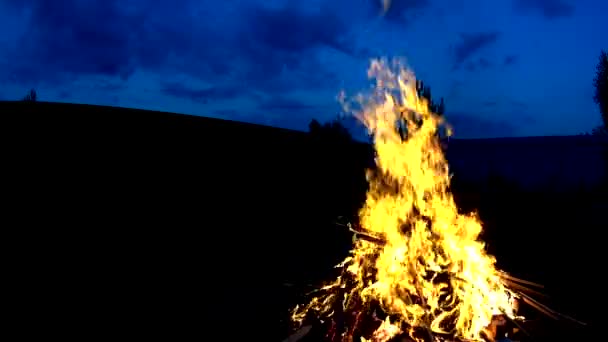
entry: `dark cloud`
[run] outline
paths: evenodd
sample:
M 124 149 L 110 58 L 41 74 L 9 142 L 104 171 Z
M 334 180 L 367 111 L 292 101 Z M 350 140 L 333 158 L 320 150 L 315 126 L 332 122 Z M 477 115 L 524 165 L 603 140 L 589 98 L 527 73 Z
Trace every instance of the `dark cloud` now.
M 505 67 L 513 65 L 518 62 L 518 55 L 508 55 L 501 61 L 493 61 L 488 59 L 484 57 L 474 58 L 469 59 L 468 61 L 464 63 L 464 69 L 470 72 L 474 72 L 481 71 L 491 68 L 496 67 Z
M 126 79 L 139 67 L 156 67 L 164 63 L 172 52 L 184 48 L 184 36 L 181 32 L 188 32 L 187 12 L 179 13 L 182 29 L 153 24 L 158 21 L 163 10 L 160 6 L 141 8 L 135 13 L 126 10 L 118 0 L 84 2 L 75 0 L 58 1 L 24 1 L 21 5 L 28 6 L 31 13 L 29 27 L 12 54 L 11 66 L 13 79 L 28 81 L 64 81 L 74 75 L 83 75 L 87 74 L 117 76 Z M 153 40 L 157 44 L 150 44 Z
M 483 49 L 494 44 L 499 39 L 499 32 L 480 32 L 478 33 L 462 33 L 460 42 L 455 45 L 453 49 L 453 68 L 458 69 L 464 65 L 470 58 Z M 480 60 L 478 60 L 478 65 Z
M 347 54 L 353 54 L 352 45 L 346 41 L 344 35 L 347 31 L 345 23 L 341 18 L 330 12 L 306 12 L 292 6 L 288 6 L 277 9 L 271 9 L 257 6 L 246 10 L 246 15 L 243 22 L 245 28 L 243 37 L 273 51 L 292 53 L 299 53 L 322 47 L 330 47 Z
M 537 13 L 550 20 L 562 17 L 568 17 L 574 14 L 574 6 L 566 0 L 514 0 L 514 9 L 520 13 Z
M 226 13 L 216 13 L 223 4 L 207 1 L 202 12 L 195 10 L 201 1 L 175 0 L 171 2 L 131 2 L 127 4 L 119 0 L 89 1 L 68 0 L 64 1 L 36 0 L 12 1 L 15 6 L 28 9 L 31 14 L 27 31 L 0 70 L 8 71 L 2 76 L 16 83 L 33 84 L 39 82 L 66 83 L 78 76 L 101 75 L 127 79 L 137 70 L 149 70 L 155 72 L 184 73 L 207 82 L 231 81 L 269 92 L 279 92 L 301 88 L 337 86 L 337 77 L 319 60 L 318 53 L 324 49 L 330 49 L 355 58 L 361 53 L 349 35 L 352 24 L 327 7 L 307 12 L 290 3 L 279 9 L 250 4 L 231 13 L 231 21 L 221 20 Z M 201 98 L 200 90 L 190 91 L 169 86 L 167 90 L 190 98 Z
M 278 91 L 300 87 L 326 87 L 330 85 L 337 85 L 337 77 L 318 60 L 318 52 L 323 49 L 331 49 L 352 57 L 360 56 L 362 52 L 357 49 L 348 34 L 349 30 L 348 22 L 332 11 L 305 11 L 293 6 L 287 6 L 282 8 L 274 9 L 262 7 L 254 7 L 244 10 L 238 37 L 238 43 L 235 48 L 244 67 L 242 77 L 261 88 L 273 91 Z
M 188 99 L 197 102 L 206 103 L 211 100 L 222 100 L 234 98 L 243 95 L 249 95 L 244 89 L 238 87 L 226 86 L 227 87 L 216 86 L 201 88 L 197 88 L 185 85 L 184 83 L 174 82 L 165 82 L 162 87 L 162 92 L 173 97 Z
M 466 70 L 471 72 L 484 70 L 489 68 L 493 66 L 493 63 L 487 59 L 483 57 L 474 60 L 466 62 L 465 67 Z
M 499 119 L 497 118 L 485 118 L 482 116 L 475 114 L 469 114 L 462 112 L 451 112 L 446 115 L 447 122 L 454 128 L 454 137 L 459 138 L 476 138 L 499 137 L 507 137 L 517 135 L 519 129 L 513 122 Z
M 513 65 L 517 63 L 519 59 L 517 55 L 509 55 L 507 56 L 506 56 L 503 62 L 503 65 L 508 66 Z

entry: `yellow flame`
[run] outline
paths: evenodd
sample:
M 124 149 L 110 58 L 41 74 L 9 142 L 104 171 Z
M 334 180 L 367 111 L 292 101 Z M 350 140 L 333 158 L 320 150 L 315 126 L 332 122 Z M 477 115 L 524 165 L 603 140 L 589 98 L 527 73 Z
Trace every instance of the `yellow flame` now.
M 365 204 L 360 211 L 360 225 L 368 232 L 380 238 L 383 243 L 360 239 L 356 240 L 350 255 L 341 265 L 357 280 L 352 293 L 358 295 L 364 303 L 379 302 L 385 312 L 398 320 L 393 322 L 396 328 L 388 328 L 386 322 L 379 328 L 387 333 L 377 332 L 376 336 L 390 336 L 403 324 L 412 327 L 422 327 L 433 333 L 447 333 L 456 338 L 478 340 L 497 314 L 514 317 L 514 294 L 507 288 L 495 266 L 495 259 L 486 253 L 484 244 L 479 238 L 483 226 L 475 215 L 461 215 L 449 190 L 450 179 L 447 162 L 442 151 L 438 132 L 443 123 L 443 118 L 431 112 L 426 99 L 418 97 L 414 75 L 399 65 L 392 68 L 386 60 L 372 60 L 368 75 L 376 80 L 374 95 L 363 99 L 363 109 L 357 114 L 374 138 L 377 170 L 368 177 L 370 184 Z M 313 300 L 308 306 L 295 309 L 293 318 L 298 321 L 309 308 L 328 310 L 333 298 L 332 294 Z M 340 277 L 331 287 L 342 287 Z

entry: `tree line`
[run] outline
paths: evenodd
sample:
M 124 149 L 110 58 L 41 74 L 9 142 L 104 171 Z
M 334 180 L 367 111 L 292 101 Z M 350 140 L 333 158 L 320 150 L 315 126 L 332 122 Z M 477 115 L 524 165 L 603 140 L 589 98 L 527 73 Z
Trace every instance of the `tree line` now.
M 599 60 L 596 66 L 596 73 L 593 82 L 595 92 L 593 98 L 594 102 L 598 105 L 602 121 L 602 125 L 596 128 L 593 133 L 596 134 L 608 135 L 608 53 L 602 50 L 599 57 Z

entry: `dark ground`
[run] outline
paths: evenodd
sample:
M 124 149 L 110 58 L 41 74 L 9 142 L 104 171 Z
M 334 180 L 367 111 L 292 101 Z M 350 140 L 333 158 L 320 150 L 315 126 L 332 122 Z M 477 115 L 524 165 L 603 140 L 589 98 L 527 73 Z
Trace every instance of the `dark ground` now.
M 43 103 L 0 102 L 1 129 L 3 140 L 4 243 L 7 267 L 4 280 L 10 284 L 15 305 L 14 323 L 24 336 L 59 336 L 64 339 L 99 337 L 207 338 L 226 340 L 251 339 L 280 340 L 287 335 L 280 320 L 300 286 L 326 279 L 333 265 L 344 257 L 352 237 L 332 222 L 340 215 L 353 217 L 365 196 L 364 168 L 371 162 L 367 145 L 331 143 L 299 132 L 199 117 L 105 107 Z M 605 194 L 568 195 L 519 193 L 512 186 L 501 183 L 483 191 L 456 182 L 456 196 L 463 209 L 478 208 L 486 228 L 486 240 L 502 266 L 515 275 L 545 284 L 555 308 L 592 324 L 599 321 L 602 298 L 600 243 L 605 212 Z M 589 333 L 563 321 L 546 323 L 541 331 L 563 339 L 584 340 Z M 286 288 L 285 282 L 299 285 Z

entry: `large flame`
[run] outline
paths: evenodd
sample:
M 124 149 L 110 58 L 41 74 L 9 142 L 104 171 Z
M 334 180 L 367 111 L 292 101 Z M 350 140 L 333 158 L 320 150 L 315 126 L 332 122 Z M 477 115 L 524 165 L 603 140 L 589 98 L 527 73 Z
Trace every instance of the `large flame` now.
M 514 293 L 507 288 L 495 266 L 495 259 L 486 253 L 484 243 L 478 239 L 483 227 L 477 216 L 460 214 L 449 190 L 450 177 L 440 141 L 440 129 L 443 125 L 443 118 L 431 112 L 426 99 L 418 97 L 414 75 L 400 64 L 389 65 L 386 60 L 373 60 L 368 73 L 375 81 L 374 94 L 359 98 L 363 107 L 357 114 L 373 136 L 377 169 L 368 176 L 370 185 L 365 204 L 360 211 L 360 225 L 368 238 L 357 239 L 349 256 L 340 266 L 345 270 L 335 283 L 328 285 L 322 295 L 313 299 L 308 306 L 295 308 L 293 318 L 297 321 L 312 309 L 329 316 L 336 315 L 334 302 L 338 297 L 335 290 L 347 288 L 349 293 L 343 297 L 342 310 L 347 311 L 349 302 L 355 298 L 362 303 L 363 311 L 376 302 L 388 316 L 369 338 L 375 341 L 386 341 L 406 327 L 414 339 L 414 329 L 419 328 L 432 334 L 447 334 L 452 338 L 482 341 L 484 332 L 497 314 L 514 317 Z M 346 277 L 351 278 L 351 287 L 346 285 Z

